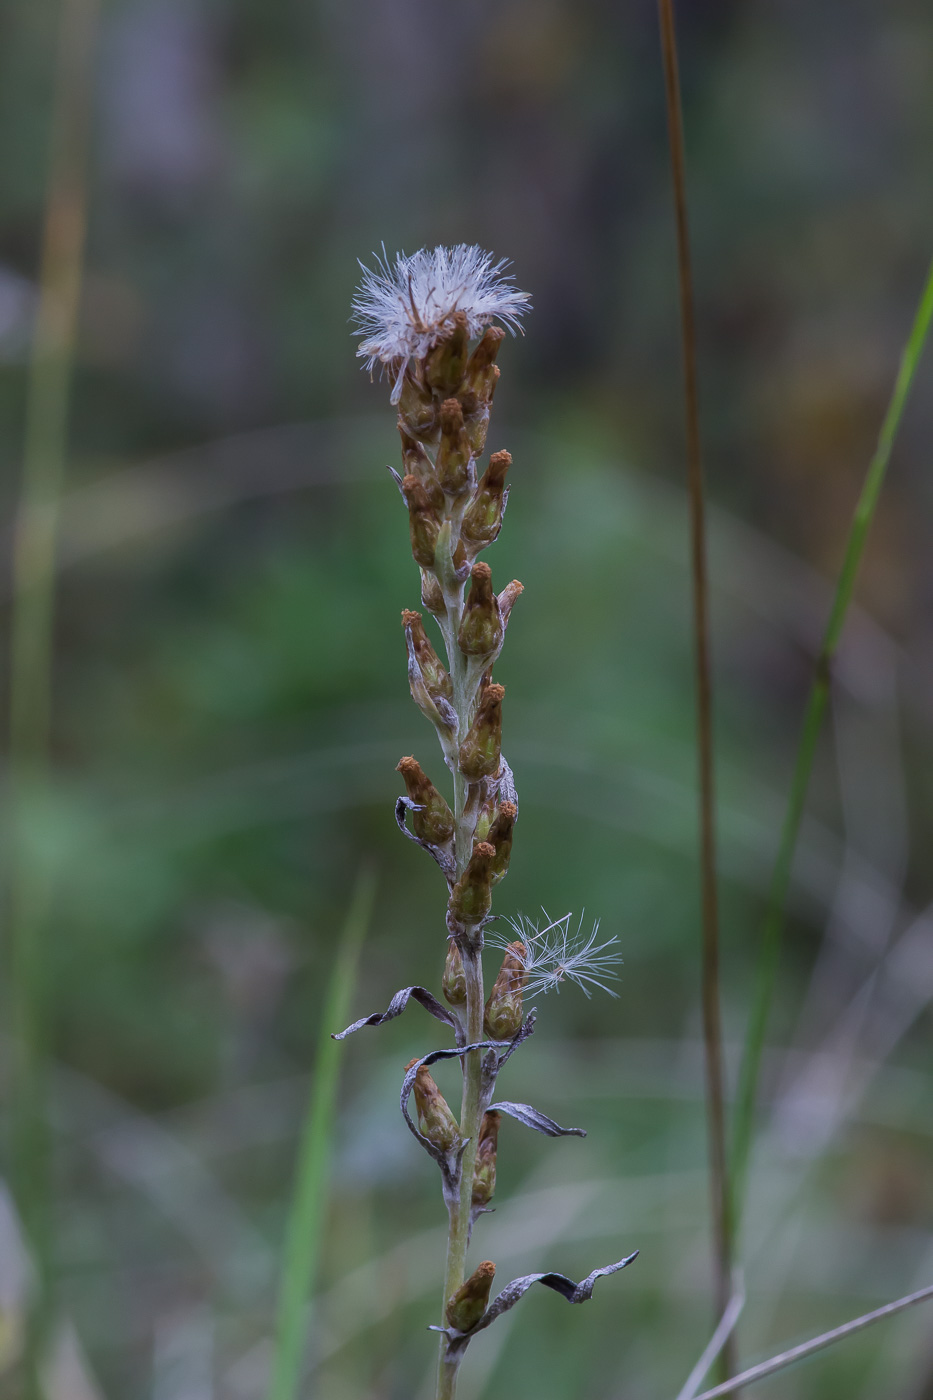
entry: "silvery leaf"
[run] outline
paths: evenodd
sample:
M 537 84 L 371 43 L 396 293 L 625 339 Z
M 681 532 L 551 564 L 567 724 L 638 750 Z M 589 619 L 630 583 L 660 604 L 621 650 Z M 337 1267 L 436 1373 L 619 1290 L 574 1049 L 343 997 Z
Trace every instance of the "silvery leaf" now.
M 586 1133 L 584 1129 L 562 1127 L 549 1117 L 529 1105 L 510 1102 L 499 1102 L 491 1104 L 489 1111 L 495 1111 L 506 1114 L 523 1124 L 549 1137 L 575 1136 L 585 1137 Z
M 456 1030 L 457 1024 L 452 1014 L 423 986 L 411 986 L 400 990 L 393 997 L 385 1012 L 372 1014 L 355 1022 L 342 1031 L 331 1036 L 336 1040 L 342 1040 L 365 1026 L 377 1026 L 392 1020 L 403 1012 L 410 999 L 414 999 L 435 1018 L 449 1025 Z

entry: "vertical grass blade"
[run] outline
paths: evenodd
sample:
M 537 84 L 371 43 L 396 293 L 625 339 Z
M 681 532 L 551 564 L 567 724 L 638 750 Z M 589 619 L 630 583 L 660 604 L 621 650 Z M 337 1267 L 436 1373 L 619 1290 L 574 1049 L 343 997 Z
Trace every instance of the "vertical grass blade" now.
M 41 860 L 41 821 L 48 797 L 55 560 L 59 520 L 59 503 L 66 462 L 69 405 L 75 352 L 86 225 L 86 166 L 99 0 L 61 0 L 38 307 L 27 385 L 23 463 L 13 542 L 10 678 L 9 891 L 9 1010 L 12 1033 L 11 1090 L 11 1138 L 14 1191 L 35 1268 L 36 1285 L 28 1320 L 24 1385 L 26 1400 L 36 1400 L 42 1394 L 42 1355 L 49 1317 L 51 1272 L 44 1069 L 48 1020 L 42 943 L 49 896 L 49 874 Z
M 694 303 L 689 245 L 684 138 L 675 23 L 672 0 L 658 0 L 668 119 L 677 240 L 687 455 L 697 715 L 702 932 L 702 965 L 701 984 L 705 1057 L 705 1089 L 709 1150 L 715 1266 L 716 1318 L 723 1316 L 730 1304 L 732 1280 L 731 1208 L 726 1141 L 725 1106 L 719 979 L 719 923 L 717 886 L 711 660 L 704 488 L 700 439 Z M 725 1375 L 732 1366 L 731 1332 L 724 1342 Z
M 829 698 L 832 663 L 851 602 L 864 549 L 903 413 L 933 318 L 933 269 L 931 265 L 901 362 L 894 389 L 856 508 L 834 599 L 816 663 L 814 678 L 808 699 L 764 920 L 754 998 L 745 1039 L 735 1114 L 732 1162 L 733 1231 L 738 1236 L 746 1188 L 761 1064 L 779 960 L 787 896 L 794 856 L 818 739 Z
M 309 1302 L 316 1272 L 328 1195 L 328 1181 L 335 1117 L 339 1066 L 342 1046 L 331 1038 L 331 1031 L 347 1022 L 360 951 L 371 917 L 375 893 L 375 873 L 365 866 L 357 879 L 348 915 L 339 941 L 322 1013 L 310 1102 L 300 1144 L 294 1195 L 286 1229 L 274 1355 L 268 1400 L 294 1400 L 298 1394 Z

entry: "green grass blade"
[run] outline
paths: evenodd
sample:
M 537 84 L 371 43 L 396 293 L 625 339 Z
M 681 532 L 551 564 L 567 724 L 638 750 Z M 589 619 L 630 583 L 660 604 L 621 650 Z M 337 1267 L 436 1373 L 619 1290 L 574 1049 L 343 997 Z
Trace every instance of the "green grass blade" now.
M 823 638 L 807 706 L 765 914 L 754 998 L 745 1040 L 735 1112 L 731 1183 L 736 1237 L 740 1229 L 753 1132 L 760 1069 L 780 955 L 786 903 L 794 856 L 819 734 L 829 699 L 831 667 L 852 598 L 863 552 L 906 403 L 933 317 L 933 269 L 931 265 L 871 463 L 857 504 L 829 618 Z
M 314 1284 L 328 1196 L 328 1180 L 335 1116 L 341 1045 L 331 1038 L 331 1031 L 347 1022 L 360 951 L 369 924 L 375 895 L 375 874 L 368 866 L 358 876 L 349 912 L 340 938 L 324 1004 L 311 1096 L 299 1151 L 294 1198 L 287 1223 L 277 1322 L 277 1333 L 268 1400 L 293 1400 L 297 1396 L 304 1348 L 308 1306 Z
M 88 190 L 87 172 L 98 25 L 98 0 L 62 0 L 58 10 L 55 68 L 37 310 L 26 389 L 23 459 L 13 536 L 9 674 L 9 776 L 6 842 L 8 861 L 8 984 L 6 1007 L 13 1040 L 10 1067 L 10 1150 L 13 1187 L 34 1271 L 34 1287 L 27 1318 L 23 1368 L 23 1400 L 40 1400 L 44 1392 L 42 1369 L 53 1309 L 52 1193 L 46 1083 L 52 1009 L 45 943 L 55 869 L 49 867 L 45 835 L 52 788 L 50 749 L 56 558 L 61 497 L 67 466 L 70 409 L 83 271 Z

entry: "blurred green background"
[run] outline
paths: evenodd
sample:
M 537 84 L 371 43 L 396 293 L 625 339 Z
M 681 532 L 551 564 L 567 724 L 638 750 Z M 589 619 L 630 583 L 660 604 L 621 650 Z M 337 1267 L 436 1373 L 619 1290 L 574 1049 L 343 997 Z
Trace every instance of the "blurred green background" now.
M 589 1131 L 586 1141 L 547 1142 L 508 1122 L 502 1130 L 497 1213 L 477 1226 L 477 1255 L 495 1257 L 500 1277 L 553 1267 L 577 1277 L 637 1247 L 642 1257 L 579 1310 L 538 1289 L 470 1349 L 461 1400 L 663 1400 L 676 1394 L 711 1330 L 708 1210 L 699 1015 L 694 743 L 675 260 L 656 14 L 648 0 L 477 0 L 470 4 L 111 0 L 102 9 L 94 62 L 87 243 L 60 544 L 54 668 L 54 790 L 41 827 L 54 910 L 46 933 L 58 1356 L 51 1400 L 261 1400 L 267 1374 L 282 1237 L 328 972 L 361 861 L 374 861 L 379 884 L 352 1015 L 383 1008 L 399 985 L 438 982 L 445 948 L 442 879 L 393 823 L 397 758 L 414 752 L 440 783 L 434 735 L 408 700 L 399 611 L 419 598 L 403 509 L 385 467 L 399 455 L 387 387 L 361 375 L 347 321 L 359 256 L 467 240 L 509 257 L 535 304 L 523 337 L 506 342 L 489 446 L 514 453 L 511 507 L 490 561 L 497 579 L 524 581 L 497 676 L 508 686 L 505 739 L 523 807 L 500 913 L 584 910 L 622 945 L 619 1000 L 570 989 L 540 1002 L 539 1033 L 509 1066 L 508 1094 Z M 760 919 L 813 655 L 852 513 L 933 243 L 933 20 L 926 2 L 708 0 L 679 6 L 713 572 L 726 1030 L 733 1070 L 752 985 Z M 883 499 L 842 653 L 795 874 L 749 1218 L 742 1357 L 749 1361 L 933 1280 L 933 982 L 932 551 L 933 366 L 919 376 Z M 354 1037 L 344 1053 L 334 1180 L 303 1394 L 329 1400 L 428 1400 L 444 1247 L 436 1176 L 400 1121 L 396 1093 L 405 1062 L 445 1041 L 416 1006 L 389 1027 Z M 0 431 L 5 519 L 15 512 L 45 191 L 58 3 L 12 0 L 0 20 Z M 781 1400 L 932 1400 L 931 1321 L 921 1309 L 760 1387 Z M 14 1205 L 0 1197 L 0 1396 L 19 1396 L 15 1335 L 28 1285 Z

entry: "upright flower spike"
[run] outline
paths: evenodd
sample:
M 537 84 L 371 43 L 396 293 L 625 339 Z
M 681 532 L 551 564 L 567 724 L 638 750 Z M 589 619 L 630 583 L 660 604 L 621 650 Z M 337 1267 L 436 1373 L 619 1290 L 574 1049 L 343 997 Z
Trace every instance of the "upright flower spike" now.
M 597 1279 L 616 1272 L 635 1256 L 594 1271 L 579 1284 L 555 1272 L 516 1278 L 489 1302 L 495 1266 L 486 1259 L 471 1274 L 467 1260 L 471 1229 L 495 1191 L 499 1124 L 502 1113 L 548 1137 L 582 1136 L 531 1105 L 494 1098 L 498 1073 L 534 1030 L 534 1016 L 522 1014 L 525 988 L 575 981 L 587 992 L 610 977 L 610 943 L 577 940 L 525 923 L 528 936 L 505 946 L 503 964 L 487 999 L 484 994 L 482 956 L 494 889 L 507 873 L 518 808 L 513 775 L 501 752 L 503 687 L 491 679 L 521 584 L 514 580 L 495 596 L 489 567 L 475 558 L 498 537 L 508 496 L 509 452 L 494 452 L 480 475 L 475 461 L 484 449 L 506 330 L 515 333 L 529 302 L 488 252 L 463 244 L 378 259 L 376 269 L 365 269 L 353 306 L 362 339 L 358 352 L 371 372 L 378 365 L 390 375 L 402 453 L 401 491 L 408 510 L 412 556 L 420 572 L 422 606 L 435 616 L 447 653 L 443 662 L 426 636 L 420 613 L 403 612 L 412 696 L 435 726 L 453 786 L 449 806 L 412 756 L 397 765 L 408 794 L 396 802 L 396 819 L 403 832 L 429 852 L 448 880 L 447 947 L 442 986 L 446 1006 L 423 985 L 406 986 L 394 994 L 386 1010 L 354 1022 L 340 1036 L 393 1020 L 413 999 L 454 1036 L 453 1047 L 432 1049 L 410 1064 L 402 1083 L 399 1105 L 407 1127 L 439 1168 L 449 1228 L 436 1400 L 455 1400 L 457 1373 L 466 1347 L 538 1281 L 573 1303 L 587 1301 Z M 460 1061 L 464 1095 L 458 1122 L 427 1068 L 445 1058 Z M 419 1127 L 408 1110 L 414 1095 Z

